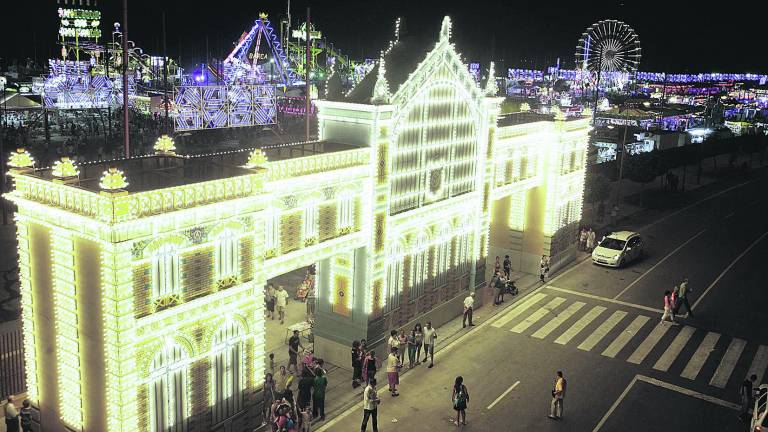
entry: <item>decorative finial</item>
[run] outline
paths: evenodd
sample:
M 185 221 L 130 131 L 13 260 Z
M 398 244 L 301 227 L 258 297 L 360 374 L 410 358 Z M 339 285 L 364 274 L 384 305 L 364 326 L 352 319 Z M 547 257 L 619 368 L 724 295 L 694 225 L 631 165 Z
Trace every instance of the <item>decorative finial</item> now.
M 451 30 L 452 24 L 451 20 L 449 16 L 445 16 L 442 23 L 440 34 L 440 40 L 441 42 L 445 41 L 449 41 L 451 37 Z
M 22 169 L 32 168 L 34 164 L 34 160 L 30 153 L 26 149 L 22 148 L 18 148 L 15 152 L 12 152 L 9 158 L 8 162 L 8 166 L 15 169 Z
M 495 72 L 495 66 L 494 62 L 490 62 L 489 72 L 488 79 L 486 84 L 485 93 L 488 96 L 495 96 L 498 90 L 496 81 Z
M 52 171 L 52 175 L 57 178 L 64 179 L 68 179 L 76 177 L 79 175 L 79 171 L 73 161 L 68 157 L 62 157 L 61 160 L 55 162 Z
M 391 96 L 388 83 L 385 76 L 386 72 L 385 60 L 383 56 L 380 58 L 377 79 L 374 87 L 372 99 L 372 103 L 377 104 L 388 104 Z
M 529 112 L 531 111 L 531 107 L 530 106 L 527 102 L 523 102 L 520 106 L 520 112 Z
M 125 189 L 128 185 L 125 177 L 123 171 L 117 169 L 117 168 L 112 167 L 105 171 L 102 176 L 99 185 L 101 189 L 108 191 L 119 191 Z
M 154 151 L 155 149 L 156 154 L 169 154 L 174 155 L 176 148 L 173 139 L 167 135 L 161 135 L 157 140 L 154 146 Z
M 263 19 L 267 19 L 268 15 L 268 14 L 264 12 L 260 12 L 259 14 L 259 18 L 263 20 Z
M 268 160 L 264 152 L 260 149 L 254 149 L 250 154 L 247 163 L 243 166 L 246 168 L 251 169 L 255 168 L 264 167 L 268 161 Z

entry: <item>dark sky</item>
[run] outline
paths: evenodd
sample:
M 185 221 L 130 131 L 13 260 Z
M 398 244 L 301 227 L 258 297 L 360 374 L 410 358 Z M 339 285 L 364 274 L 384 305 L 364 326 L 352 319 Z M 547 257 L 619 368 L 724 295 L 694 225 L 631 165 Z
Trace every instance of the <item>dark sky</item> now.
M 503 1 L 365 0 L 292 0 L 294 22 L 302 21 L 306 5 L 311 5 L 313 20 L 329 41 L 352 57 L 375 56 L 392 36 L 395 17 L 404 16 L 409 33 L 424 34 L 436 39 L 442 17 L 447 14 L 453 18 L 455 43 L 467 59 L 485 61 L 495 46 L 495 58 L 504 60 L 505 66 L 540 67 L 551 64 L 559 55 L 565 67 L 572 67 L 575 47 L 582 32 L 591 24 L 602 19 L 622 19 L 635 29 L 641 41 L 643 52 L 640 69 L 648 71 L 689 72 L 768 72 L 768 39 L 764 12 L 759 1 L 718 1 L 712 6 L 706 6 L 710 1 L 630 1 L 594 2 L 590 0 L 576 0 L 569 2 L 507 0 Z M 169 55 L 176 57 L 180 52 L 185 62 L 205 58 L 206 37 L 211 56 L 225 55 L 242 32 L 249 28 L 260 11 L 268 12 L 275 26 L 285 12 L 286 0 L 129 0 L 129 37 L 147 52 L 160 54 L 161 28 L 161 12 L 165 9 L 167 16 Z M 57 7 L 56 0 L 11 0 L 1 2 L 0 15 L 4 16 L 0 31 L 0 57 L 14 58 L 33 57 L 36 45 L 38 60 L 56 55 Z M 120 18 L 122 0 L 98 0 L 103 14 L 102 31 L 108 35 L 112 23 Z

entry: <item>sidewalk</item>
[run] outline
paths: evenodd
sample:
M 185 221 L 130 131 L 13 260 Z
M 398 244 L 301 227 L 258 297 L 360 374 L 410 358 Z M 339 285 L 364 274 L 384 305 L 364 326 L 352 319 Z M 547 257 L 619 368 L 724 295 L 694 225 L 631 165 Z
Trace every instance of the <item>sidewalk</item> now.
M 352 388 L 351 359 L 348 365 L 332 365 L 326 364 L 328 384 L 326 392 L 326 406 L 327 420 L 332 419 L 350 407 L 362 400 L 363 387 Z M 492 319 L 497 315 L 505 311 L 528 292 L 540 286 L 540 283 L 536 275 L 512 272 L 519 290 L 519 294 L 512 298 L 506 296 L 504 305 L 500 307 L 493 306 L 492 303 L 486 303 L 475 310 L 473 316 L 473 322 L 477 325 Z M 436 329 L 439 336 L 435 351 L 435 362 L 441 362 L 440 351 L 466 332 L 469 328 L 462 328 L 462 315 L 458 313 L 458 316 L 442 326 Z M 276 354 L 276 365 L 287 363 L 287 354 L 278 359 Z M 322 426 L 323 422 L 313 421 L 313 428 Z M 412 371 L 405 366 L 400 374 L 407 374 Z M 416 370 L 427 367 L 422 364 L 412 368 Z M 265 431 L 270 429 L 260 426 L 256 431 Z

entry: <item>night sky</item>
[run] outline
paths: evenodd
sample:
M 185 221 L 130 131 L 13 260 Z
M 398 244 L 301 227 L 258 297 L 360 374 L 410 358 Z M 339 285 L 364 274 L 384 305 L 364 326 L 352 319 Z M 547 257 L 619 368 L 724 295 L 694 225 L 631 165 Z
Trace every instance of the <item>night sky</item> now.
M 768 72 L 768 39 L 765 16 L 757 1 L 733 2 L 719 1 L 715 7 L 708 7 L 704 1 L 632 1 L 599 3 L 588 0 L 565 2 L 539 1 L 453 1 L 413 0 L 367 1 L 293 0 L 292 5 L 293 23 L 302 22 L 307 4 L 312 7 L 313 20 L 331 43 L 354 58 L 374 57 L 392 36 L 395 17 L 404 16 L 409 33 L 437 38 L 442 15 L 449 14 L 454 20 L 454 39 L 460 52 L 470 61 L 487 61 L 492 55 L 509 67 L 541 68 L 561 57 L 564 67 L 573 67 L 575 46 L 582 32 L 591 24 L 602 19 L 616 19 L 626 21 L 639 35 L 643 50 L 640 69 L 648 71 L 689 72 Z M 205 59 L 206 39 L 211 57 L 225 56 L 241 33 L 249 28 L 260 11 L 268 12 L 275 26 L 285 12 L 285 1 L 223 0 L 129 0 L 129 37 L 147 52 L 161 54 L 161 11 L 166 8 L 169 56 L 176 57 L 181 53 L 182 65 Z M 57 55 L 56 39 L 57 21 L 55 0 L 2 1 L 0 35 L 0 58 L 32 58 L 36 52 L 38 61 Z M 102 32 L 109 35 L 111 24 L 121 17 L 121 0 L 98 0 L 103 16 Z

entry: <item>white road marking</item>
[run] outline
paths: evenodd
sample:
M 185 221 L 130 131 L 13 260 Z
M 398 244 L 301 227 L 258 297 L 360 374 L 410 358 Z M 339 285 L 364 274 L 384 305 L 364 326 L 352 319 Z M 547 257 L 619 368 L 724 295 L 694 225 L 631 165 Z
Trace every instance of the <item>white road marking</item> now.
M 682 394 L 691 397 L 714 404 L 719 406 L 737 411 L 740 410 L 740 406 L 736 404 L 672 384 L 653 378 L 641 375 L 636 375 L 627 386 L 591 432 L 599 432 L 613 413 L 637 382 L 639 381 Z
M 629 362 L 635 364 L 641 364 L 650 352 L 671 327 L 671 325 L 662 322 L 656 325 L 649 335 L 643 341 L 627 360 Z
M 541 293 L 537 293 L 528 298 L 527 298 L 519 304 L 515 305 L 510 311 L 506 312 L 491 325 L 496 328 L 500 328 L 534 305 L 548 295 Z
M 510 331 L 518 333 L 522 333 L 535 323 L 549 314 L 560 305 L 565 302 L 566 299 L 561 297 L 557 297 L 530 315 L 524 320 L 513 327 Z
M 563 345 L 567 344 L 570 340 L 580 332 L 590 323 L 600 315 L 606 308 L 602 306 L 594 306 L 588 313 L 583 316 L 553 342 Z
M 590 351 L 628 314 L 624 311 L 616 311 L 579 345 L 578 348 L 585 351 Z
M 665 256 L 659 261 L 654 265 L 643 273 L 636 279 L 626 286 L 623 290 L 613 297 L 613 299 L 617 299 L 620 297 L 636 284 L 640 281 L 657 267 L 662 264 L 673 255 L 689 243 L 697 238 L 703 234 L 707 230 L 705 229 L 699 232 L 692 237 L 687 240 Z
M 684 326 L 677 335 L 658 360 L 653 367 L 654 369 L 666 372 L 673 363 L 690 339 L 695 332 L 695 328 L 688 326 Z
M 756 383 L 762 383 L 762 379 L 765 371 L 768 366 L 768 346 L 760 345 L 756 353 L 749 370 L 747 377 L 751 376 L 754 373 L 757 377 Z
M 691 380 L 695 380 L 699 373 L 715 346 L 721 335 L 714 332 L 708 332 L 707 334 L 691 358 L 681 374 L 681 377 L 686 378 Z
M 586 303 L 580 302 L 573 303 L 556 317 L 551 320 L 534 333 L 533 332 L 532 337 L 542 339 L 548 336 L 553 331 L 562 324 L 583 307 Z
M 487 411 L 491 409 L 503 398 L 520 384 L 520 381 L 517 381 L 505 391 L 487 407 Z
M 691 307 L 692 310 L 696 308 L 701 301 L 705 298 L 708 293 L 719 281 L 737 262 L 765 237 L 768 236 L 768 231 L 763 234 L 751 244 L 727 266 L 725 270 L 714 280 Z
M 743 339 L 734 338 L 731 342 L 719 365 L 710 381 L 709 385 L 721 388 L 725 388 L 732 374 L 734 368 L 746 345 L 746 343 Z
M 663 313 L 663 310 L 633 303 L 623 301 L 591 294 L 581 292 L 568 289 L 551 286 L 546 286 L 544 288 L 588 298 L 625 306 L 639 309 L 660 314 Z
M 625 328 L 603 352 L 602 355 L 613 359 L 621 350 L 642 328 L 650 319 L 649 317 L 643 315 L 639 315 Z
M 640 232 L 644 231 L 650 228 L 667 220 L 672 217 L 711 199 L 712 199 L 724 194 L 753 182 L 757 180 L 751 180 L 736 185 L 714 194 L 706 197 L 659 219 L 638 229 L 637 231 Z

